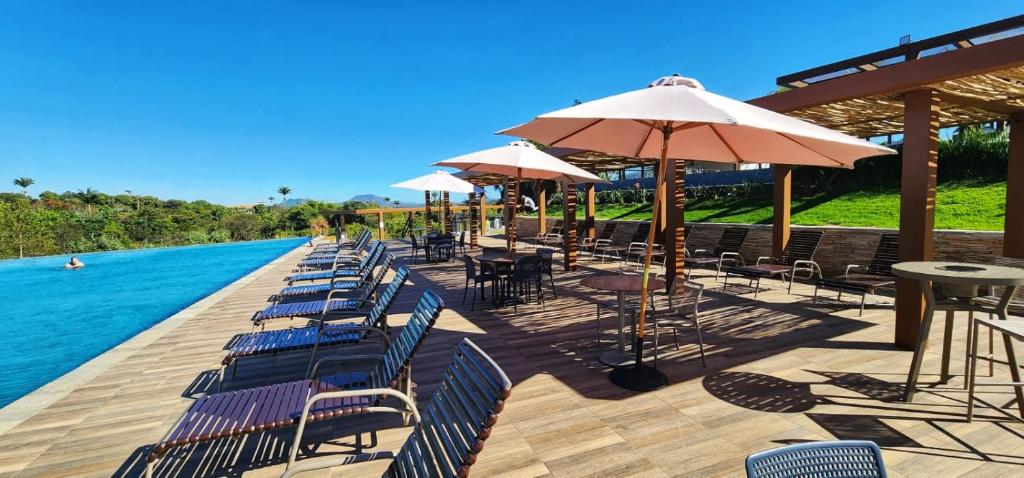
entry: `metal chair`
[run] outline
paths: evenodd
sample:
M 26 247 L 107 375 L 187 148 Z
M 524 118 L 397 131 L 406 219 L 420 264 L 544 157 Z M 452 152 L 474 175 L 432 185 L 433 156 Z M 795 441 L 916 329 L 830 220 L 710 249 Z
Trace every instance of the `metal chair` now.
M 651 316 L 651 322 L 655 328 L 655 333 L 657 337 L 657 329 L 667 323 L 672 329 L 676 349 L 679 349 L 678 332 L 678 325 L 683 322 L 693 326 L 696 331 L 702 366 L 706 367 L 703 339 L 699 315 L 699 305 L 704 288 L 703 284 L 687 280 L 676 281 L 673 285 L 671 293 L 655 295 L 665 297 L 665 304 L 660 307 L 652 307 Z M 660 302 L 655 298 L 655 303 Z
M 543 292 L 541 269 L 541 257 L 537 256 L 525 256 L 517 260 L 509 281 L 509 296 L 512 299 L 515 312 L 518 313 L 518 303 L 525 290 L 526 301 L 529 302 L 533 286 L 536 285 L 538 300 L 542 306 L 542 310 L 545 310 L 545 304 Z
M 861 477 L 866 478 L 887 478 L 880 449 L 873 441 L 845 440 L 843 441 L 827 441 L 804 443 L 777 448 L 753 454 L 746 458 L 746 472 L 748 478 Z
M 469 290 L 470 281 L 473 281 L 473 287 L 474 291 L 471 306 L 471 312 L 475 307 L 477 293 L 476 289 L 479 288 L 479 293 L 482 298 L 484 295 L 484 285 L 488 282 L 492 282 L 496 279 L 493 273 L 484 272 L 478 274 L 476 271 L 476 265 L 473 258 L 463 255 L 464 265 L 465 263 L 466 280 L 462 304 L 464 304 L 466 299 L 466 295 Z
M 554 250 L 549 248 L 539 248 L 536 252 L 539 257 L 541 257 L 541 274 L 549 276 L 549 281 L 552 291 L 553 296 L 557 299 L 557 292 L 553 280 L 553 258 Z

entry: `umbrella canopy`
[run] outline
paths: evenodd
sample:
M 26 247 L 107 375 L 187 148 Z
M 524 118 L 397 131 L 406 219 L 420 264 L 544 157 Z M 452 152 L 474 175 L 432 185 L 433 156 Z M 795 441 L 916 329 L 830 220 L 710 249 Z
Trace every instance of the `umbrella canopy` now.
M 482 188 L 477 187 L 465 180 L 458 178 L 447 172 L 439 170 L 429 174 L 391 185 L 391 187 L 424 191 L 445 191 L 469 194 L 467 193 L 482 192 Z
M 807 122 L 709 92 L 696 80 L 676 75 L 655 80 L 649 87 L 596 100 L 538 116 L 531 122 L 498 132 L 530 139 L 549 146 L 577 148 L 639 158 L 658 158 L 662 153 L 664 127 L 671 128 L 671 137 L 667 145 L 668 158 L 733 163 L 768 163 L 836 167 L 852 167 L 855 160 L 871 156 L 895 154 L 894 150 Z
M 577 183 L 607 183 L 603 179 L 582 169 L 565 162 L 538 149 L 531 143 L 524 141 L 515 141 L 508 145 L 479 151 L 437 162 L 434 166 L 452 167 L 475 173 L 488 173 L 523 179 L 560 180 L 571 180 Z

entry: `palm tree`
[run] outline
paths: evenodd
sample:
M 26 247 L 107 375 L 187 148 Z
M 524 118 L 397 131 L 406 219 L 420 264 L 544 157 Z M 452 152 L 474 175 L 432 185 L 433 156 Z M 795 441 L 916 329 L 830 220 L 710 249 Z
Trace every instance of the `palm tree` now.
M 24 177 L 20 177 L 13 180 L 13 184 L 22 188 L 25 195 L 28 196 L 27 188 L 34 184 L 34 180 L 32 178 Z
M 391 198 L 387 196 L 383 197 L 384 201 L 383 206 L 386 208 L 391 201 Z
M 286 197 L 291 191 L 292 190 L 288 187 L 286 186 L 282 186 L 277 189 L 277 193 L 281 194 L 282 198 L 282 206 L 284 206 L 286 201 Z
M 91 215 L 91 205 L 95 204 L 99 204 L 100 200 L 100 192 L 90 187 L 89 187 L 84 190 L 79 190 L 75 195 L 78 199 L 82 201 L 87 207 L 87 212 Z
M 273 206 L 275 199 L 273 196 L 268 196 L 268 202 L 269 202 L 271 206 Z

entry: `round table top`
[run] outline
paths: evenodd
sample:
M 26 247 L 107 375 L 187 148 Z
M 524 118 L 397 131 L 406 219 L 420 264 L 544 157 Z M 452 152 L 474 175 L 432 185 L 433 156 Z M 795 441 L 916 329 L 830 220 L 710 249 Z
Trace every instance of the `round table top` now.
M 984 285 L 997 286 L 1015 286 L 1024 285 L 1024 269 L 1012 267 L 983 264 L 952 262 L 922 261 L 896 263 L 892 267 L 893 274 L 899 277 L 922 280 L 930 280 L 936 282 L 948 284 Z
M 585 278 L 580 281 L 581 285 L 591 288 L 596 289 L 620 292 L 640 292 L 642 289 L 643 275 L 600 275 Z M 649 290 L 653 290 L 664 289 L 666 283 L 662 280 L 650 277 L 648 281 Z
M 525 256 L 525 254 L 517 253 L 483 253 L 473 257 L 478 261 L 482 262 L 501 263 L 514 264 L 517 258 Z

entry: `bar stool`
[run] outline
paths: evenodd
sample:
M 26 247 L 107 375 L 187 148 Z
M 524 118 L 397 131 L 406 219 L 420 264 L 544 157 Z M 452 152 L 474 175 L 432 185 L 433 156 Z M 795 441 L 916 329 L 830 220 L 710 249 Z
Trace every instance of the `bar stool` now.
M 975 319 L 973 329 L 972 340 L 970 345 L 971 359 L 968 392 L 968 400 L 967 421 L 971 423 L 973 416 L 975 386 L 1011 386 L 1019 388 L 1024 386 L 1024 382 L 996 382 L 976 383 L 976 369 L 978 357 L 978 345 L 979 327 L 985 327 L 992 331 L 1001 333 L 1012 340 L 1024 341 L 1024 322 L 1012 320 Z M 1021 417 L 1015 416 L 997 407 L 989 407 L 1017 420 L 1024 421 Z M 1019 411 L 1024 417 L 1024 404 L 1018 402 Z M 986 358 L 991 361 L 992 357 Z

